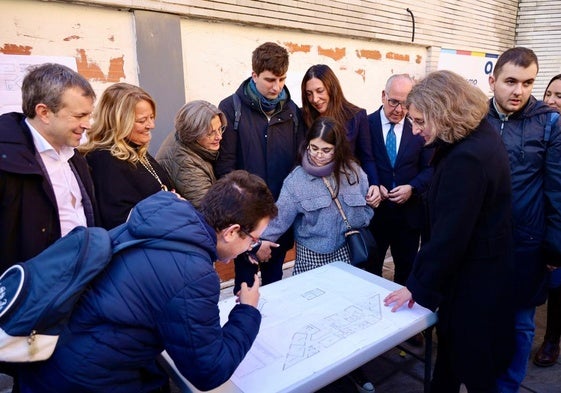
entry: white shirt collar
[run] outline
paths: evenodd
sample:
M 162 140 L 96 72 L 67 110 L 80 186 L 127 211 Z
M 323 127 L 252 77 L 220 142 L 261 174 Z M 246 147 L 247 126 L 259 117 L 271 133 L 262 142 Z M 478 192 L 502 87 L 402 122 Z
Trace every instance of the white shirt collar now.
M 391 122 L 386 116 L 382 106 L 382 108 L 380 110 L 381 123 L 382 123 L 384 129 L 389 129 Z M 405 118 L 401 118 L 403 119 L 399 122 L 394 124 L 399 125 L 401 126 L 398 128 L 401 128 L 403 124 Z
M 72 158 L 75 153 L 74 147 L 64 146 L 62 147 L 60 152 L 57 152 L 54 148 L 31 124 L 28 118 L 26 118 L 25 121 L 31 132 L 33 138 L 34 144 L 39 154 L 44 154 L 42 153 L 54 154 L 62 160 L 67 161 Z

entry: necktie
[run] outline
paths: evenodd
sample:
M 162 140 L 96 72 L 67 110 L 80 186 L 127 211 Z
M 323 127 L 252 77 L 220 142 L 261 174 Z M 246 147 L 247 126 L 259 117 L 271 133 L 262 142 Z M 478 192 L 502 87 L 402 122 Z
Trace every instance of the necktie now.
M 390 123 L 391 125 L 386 138 L 386 148 L 390 162 L 392 166 L 393 167 L 395 163 L 397 153 L 396 150 L 396 136 L 394 130 L 395 123 Z

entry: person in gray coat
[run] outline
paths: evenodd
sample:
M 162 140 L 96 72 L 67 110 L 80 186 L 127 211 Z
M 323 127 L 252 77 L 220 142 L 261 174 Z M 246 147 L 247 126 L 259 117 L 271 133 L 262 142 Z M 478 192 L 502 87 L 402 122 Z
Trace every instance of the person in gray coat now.
M 178 112 L 175 119 L 175 130 L 170 133 L 164 141 L 156 155 L 156 159 L 167 172 L 170 178 L 174 180 L 177 192 L 198 208 L 205 194 L 216 180 L 214 169 L 214 164 L 217 159 L 221 140 L 227 124 L 226 118 L 222 111 L 212 104 L 203 100 L 195 100 L 184 105 Z
M 350 152 L 350 146 L 347 140 L 343 126 L 331 117 L 318 117 L 312 124 L 306 136 L 306 142 L 300 150 L 301 164 L 292 171 L 285 180 L 276 204 L 279 209 L 279 215 L 270 224 L 269 228 L 263 233 L 262 238 L 274 242 L 293 224 L 296 247 L 296 256 L 293 275 L 336 261 L 351 262 L 344 234 L 347 228 L 334 200 L 338 199 L 350 225 L 354 228 L 367 227 L 374 214 L 373 209 L 365 202 L 369 187 L 367 176 Z M 267 254 L 269 242 L 265 242 L 257 254 L 260 260 L 269 260 Z

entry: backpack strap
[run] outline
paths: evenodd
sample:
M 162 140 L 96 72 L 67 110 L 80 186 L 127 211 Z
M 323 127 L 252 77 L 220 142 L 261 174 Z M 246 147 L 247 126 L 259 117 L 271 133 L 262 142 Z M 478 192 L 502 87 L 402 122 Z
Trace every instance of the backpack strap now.
M 234 131 L 238 131 L 240 118 L 241 118 L 241 101 L 239 97 L 235 92 L 232 97 L 233 97 L 234 113 L 234 123 L 233 127 Z
M 558 120 L 560 115 L 556 112 L 552 112 L 550 113 L 549 114 L 549 120 L 546 124 L 544 134 L 544 140 L 547 144 L 549 142 L 551 134 L 551 130 Z
M 232 96 L 233 100 L 234 110 L 234 119 L 233 130 L 237 132 L 239 128 L 239 124 L 241 116 L 241 101 L 238 95 L 235 92 Z M 289 104 L 290 110 L 292 114 L 292 119 L 294 123 L 294 132 L 297 133 L 299 128 L 298 109 L 295 103 L 290 99 Z
M 298 132 L 299 127 L 298 112 L 298 108 L 294 102 L 294 101 L 291 100 L 289 103 L 289 107 L 291 108 L 292 116 L 294 124 L 294 133 L 297 134 Z

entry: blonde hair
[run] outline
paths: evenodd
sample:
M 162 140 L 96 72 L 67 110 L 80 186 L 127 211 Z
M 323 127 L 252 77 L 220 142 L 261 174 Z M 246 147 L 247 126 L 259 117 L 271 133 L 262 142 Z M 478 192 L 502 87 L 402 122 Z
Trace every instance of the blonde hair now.
M 424 114 L 426 125 L 435 131 L 429 143 L 438 138 L 448 143 L 454 143 L 466 137 L 475 129 L 487 114 L 489 106 L 487 98 L 483 92 L 469 83 L 461 76 L 451 71 L 444 70 L 431 73 L 415 85 L 407 97 L 406 106 L 414 105 L 416 109 Z
M 108 87 L 103 93 L 100 100 L 93 113 L 93 124 L 87 134 L 88 142 L 79 147 L 79 151 L 85 154 L 91 151 L 100 149 L 109 150 L 114 157 L 135 164 L 140 160 L 145 158 L 148 150 L 148 143 L 137 148 L 131 146 L 128 140 L 135 123 L 135 109 L 137 102 L 146 101 L 151 105 L 156 117 L 156 104 L 152 97 L 142 88 L 126 83 L 117 83 Z

